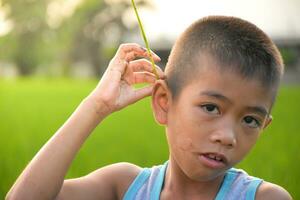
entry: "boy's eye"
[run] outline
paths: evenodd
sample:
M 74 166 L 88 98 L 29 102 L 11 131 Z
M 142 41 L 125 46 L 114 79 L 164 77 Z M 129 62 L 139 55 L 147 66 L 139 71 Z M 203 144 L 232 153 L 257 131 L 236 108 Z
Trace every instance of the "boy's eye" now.
M 212 104 L 204 104 L 206 105 L 201 105 L 201 108 L 206 112 L 210 114 L 219 114 L 220 112 L 217 106 L 216 106 Z
M 243 122 L 244 120 L 244 124 L 245 122 L 249 127 L 253 128 L 257 128 L 261 126 L 259 125 L 261 125 L 259 121 L 253 117 L 249 116 L 245 116 L 247 117 L 244 117 Z

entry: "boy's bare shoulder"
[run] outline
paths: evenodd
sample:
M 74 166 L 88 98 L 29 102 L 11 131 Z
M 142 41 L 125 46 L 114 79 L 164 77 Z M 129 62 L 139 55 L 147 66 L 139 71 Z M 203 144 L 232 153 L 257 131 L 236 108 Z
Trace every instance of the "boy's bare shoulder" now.
M 117 163 L 109 166 L 111 170 L 111 173 L 115 180 L 118 197 L 118 199 L 122 199 L 125 193 L 130 185 L 141 171 L 142 170 L 141 167 L 138 166 L 134 164 L 125 162 L 121 162 L 123 163 Z
M 117 199 L 122 199 L 127 189 L 134 180 L 138 174 L 139 174 L 142 169 L 138 166 L 134 164 L 125 162 L 122 162 L 114 164 L 105 167 L 95 171 L 95 178 L 99 180 L 96 180 L 102 183 L 107 181 L 108 182 L 112 182 L 113 188 L 115 188 L 115 192 L 117 196 Z M 100 174 L 105 173 L 105 176 L 104 176 Z M 99 173 L 99 176 L 97 176 L 97 173 Z
M 127 189 L 141 170 L 141 168 L 135 165 L 130 163 L 123 162 L 110 165 L 100 168 L 85 176 L 80 178 L 65 180 L 62 188 L 59 194 L 57 199 L 111 199 L 113 200 L 118 199 L 122 199 Z
M 291 200 L 292 198 L 290 195 L 285 189 L 278 185 L 269 182 L 265 182 L 265 180 L 259 187 L 256 194 L 256 200 L 269 200 L 267 199 L 274 200 Z

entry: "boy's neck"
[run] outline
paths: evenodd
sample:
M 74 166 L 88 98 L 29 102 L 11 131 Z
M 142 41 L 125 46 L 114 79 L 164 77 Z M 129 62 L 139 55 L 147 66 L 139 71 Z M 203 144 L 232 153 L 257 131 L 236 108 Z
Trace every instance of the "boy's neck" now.
M 207 181 L 197 181 L 193 180 L 186 176 L 186 175 L 179 167 L 176 162 L 170 158 L 168 165 L 165 176 L 164 183 L 161 193 L 161 199 L 214 199 L 218 192 L 224 178 L 224 175 L 218 177 L 214 179 Z

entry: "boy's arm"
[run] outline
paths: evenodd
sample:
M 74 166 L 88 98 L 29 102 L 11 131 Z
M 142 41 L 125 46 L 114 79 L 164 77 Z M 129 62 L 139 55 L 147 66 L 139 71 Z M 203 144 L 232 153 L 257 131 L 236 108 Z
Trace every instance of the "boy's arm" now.
M 155 76 L 152 72 L 151 63 L 143 59 L 133 60 L 137 57 L 147 57 L 148 55 L 144 49 L 135 44 L 125 44 L 120 46 L 115 56 L 111 61 L 106 71 L 95 89 L 79 106 L 66 122 L 42 148 L 24 170 L 10 190 L 7 195 L 6 199 L 54 199 L 60 196 L 75 199 L 76 195 L 86 193 L 86 197 L 92 197 L 95 193 L 95 198 L 99 198 L 98 194 L 103 194 L 100 199 L 115 199 L 114 191 L 118 189 L 115 178 L 108 179 L 106 175 L 114 172 L 114 169 L 121 174 L 132 168 L 121 167 L 117 168 L 111 167 L 111 171 L 104 168 L 96 173 L 83 178 L 81 182 L 72 180 L 64 182 L 64 178 L 71 163 L 79 149 L 95 127 L 108 115 L 129 105 L 151 94 L 153 86 L 149 86 L 135 91 L 131 84 L 146 82 L 153 83 L 156 81 Z M 85 187 L 87 184 L 93 184 L 94 177 L 103 183 L 100 187 Z M 163 78 L 163 72 L 158 68 L 159 76 Z M 158 56 L 153 54 L 155 61 L 160 60 Z M 70 193 L 68 189 L 71 185 L 74 192 Z M 106 187 L 109 184 L 110 188 Z M 91 191 L 93 188 L 97 189 Z
M 292 198 L 288 192 L 283 188 L 275 184 L 274 184 L 267 182 L 264 181 L 259 187 L 256 194 L 256 200 L 292 200 Z
M 74 200 L 85 199 L 85 200 L 92 199 L 122 199 L 126 191 L 135 178 L 141 170 L 141 168 L 132 164 L 128 163 L 118 163 L 108 166 L 104 167 L 93 172 L 86 176 L 80 178 L 74 179 L 65 180 L 62 188 L 58 196 L 57 195 L 57 200 L 70 199 Z

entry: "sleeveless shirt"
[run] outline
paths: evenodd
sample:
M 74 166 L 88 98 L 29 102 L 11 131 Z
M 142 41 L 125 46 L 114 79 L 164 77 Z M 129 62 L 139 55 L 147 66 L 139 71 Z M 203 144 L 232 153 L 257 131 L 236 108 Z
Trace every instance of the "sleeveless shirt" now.
M 244 171 L 240 169 L 231 168 L 226 172 L 220 188 L 214 200 L 254 200 L 257 189 L 263 180 L 249 175 Z M 124 196 L 122 200 L 159 200 L 164 180 L 166 170 L 168 162 L 163 165 L 157 166 L 150 168 L 144 168 L 138 175 L 129 187 Z

